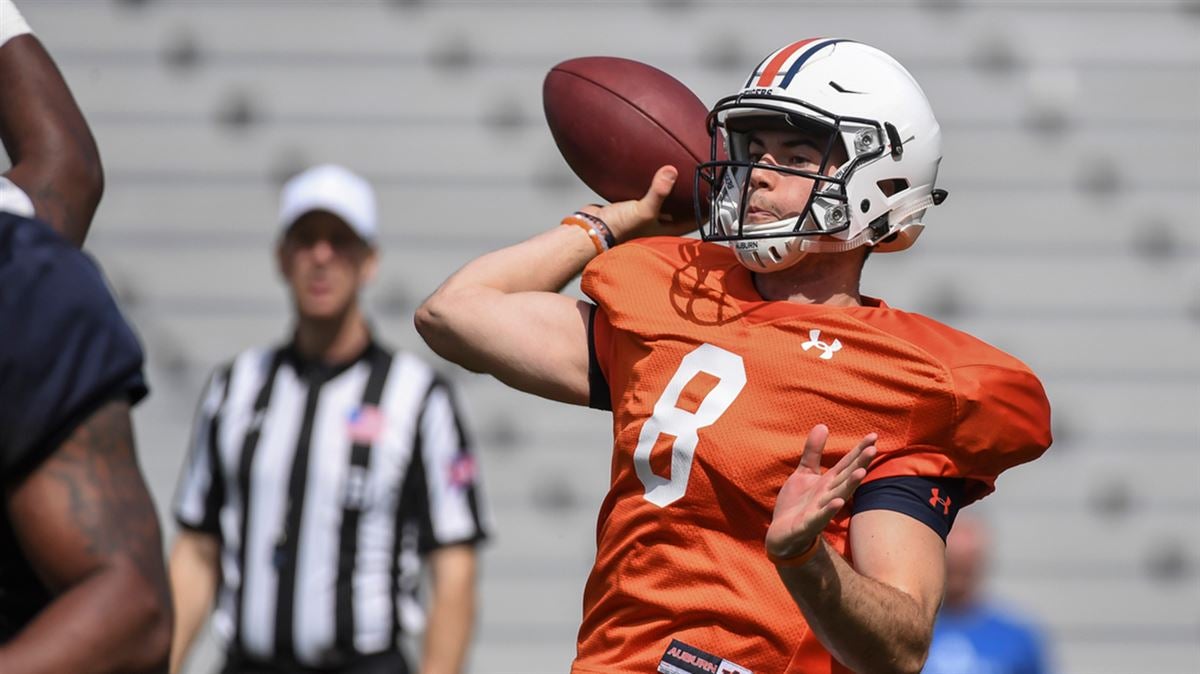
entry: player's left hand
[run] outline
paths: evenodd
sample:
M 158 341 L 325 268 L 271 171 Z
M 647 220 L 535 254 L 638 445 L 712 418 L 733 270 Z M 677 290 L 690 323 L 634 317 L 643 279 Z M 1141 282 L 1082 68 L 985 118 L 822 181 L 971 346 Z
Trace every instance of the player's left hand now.
M 821 473 L 821 458 L 830 432 L 826 426 L 818 424 L 809 433 L 799 465 L 789 477 L 778 494 L 771 523 L 768 529 L 765 543 L 768 553 L 780 558 L 794 557 L 808 550 L 866 476 L 866 468 L 875 456 L 877 435 L 873 433 L 867 435 L 831 469 Z

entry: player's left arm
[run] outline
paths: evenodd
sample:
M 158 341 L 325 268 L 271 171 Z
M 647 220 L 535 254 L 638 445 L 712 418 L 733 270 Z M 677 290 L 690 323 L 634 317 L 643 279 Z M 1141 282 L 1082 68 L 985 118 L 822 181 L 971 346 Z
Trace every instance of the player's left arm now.
M 905 514 L 888 510 L 867 510 L 851 518 L 849 546 L 853 566 L 824 541 L 820 533 L 862 482 L 875 451 L 875 435 L 868 435 L 834 467 L 822 473 L 820 460 L 829 431 L 823 426 L 816 426 L 810 434 L 799 466 L 780 491 L 766 541 L 767 552 L 776 559 L 779 575 L 819 640 L 842 664 L 861 674 L 919 674 L 929 651 L 934 621 L 944 593 L 944 544 L 939 534 L 927 525 Z
M 101 406 L 29 474 L 4 488 L 5 503 L 21 550 L 55 599 L 12 640 L 0 646 L 0 673 L 16 674 L 125 672 L 166 672 L 171 635 L 171 605 L 166 581 L 157 515 L 135 458 L 128 403 L 114 401 Z
M 930 527 L 907 515 L 887 510 L 872 510 L 855 515 L 850 525 L 850 543 L 853 566 L 824 542 L 809 563 L 796 567 L 780 567 L 778 572 L 820 640 L 837 659 L 851 669 L 862 674 L 891 673 L 919 674 L 928 654 L 935 619 L 945 589 L 944 542 Z
M 81 246 L 102 195 L 104 185 L 102 165 L 94 138 L 64 79 L 40 41 L 31 32 L 11 38 L 0 47 L 0 140 L 8 154 L 12 168 L 4 175 L 25 192 L 33 203 L 36 215 L 77 246 Z M 19 18 L 12 0 L 0 0 L 0 19 L 13 24 Z
M 438 548 L 431 552 L 429 557 L 433 583 L 433 588 L 428 623 L 426 629 L 421 667 L 422 674 L 457 674 L 463 671 L 475 620 L 476 586 L 476 551 L 473 545 L 462 544 Z

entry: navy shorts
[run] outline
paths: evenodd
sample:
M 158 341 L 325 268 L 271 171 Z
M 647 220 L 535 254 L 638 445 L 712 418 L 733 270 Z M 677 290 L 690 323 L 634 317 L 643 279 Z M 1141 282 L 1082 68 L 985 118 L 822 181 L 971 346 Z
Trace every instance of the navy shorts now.
M 120 313 L 95 262 L 40 221 L 0 211 L 0 480 L 8 482 L 32 470 L 82 422 L 103 404 L 118 399 L 136 403 L 148 393 L 142 372 L 143 354 L 139 341 Z

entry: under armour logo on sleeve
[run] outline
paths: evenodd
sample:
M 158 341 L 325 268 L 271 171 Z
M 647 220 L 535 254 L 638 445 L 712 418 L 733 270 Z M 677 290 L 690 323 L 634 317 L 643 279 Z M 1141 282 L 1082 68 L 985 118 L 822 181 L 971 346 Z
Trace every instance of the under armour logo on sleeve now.
M 951 500 L 949 496 L 943 498 L 939 498 L 939 488 L 933 487 L 935 488 L 931 488 L 931 497 L 929 500 L 930 506 L 936 509 L 939 505 L 943 506 L 943 514 L 948 516 L 951 504 Z
M 821 331 L 818 329 L 813 329 L 809 331 L 809 340 L 800 345 L 806 352 L 815 347 L 822 351 L 820 358 L 826 360 L 832 359 L 834 353 L 838 351 L 842 348 L 842 343 L 836 337 L 830 344 L 820 340 Z

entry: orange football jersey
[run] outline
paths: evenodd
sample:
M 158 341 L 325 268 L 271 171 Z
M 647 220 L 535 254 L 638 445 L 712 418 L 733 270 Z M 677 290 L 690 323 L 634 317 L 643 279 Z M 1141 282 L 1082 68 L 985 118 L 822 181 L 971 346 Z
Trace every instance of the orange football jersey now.
M 628 242 L 594 259 L 583 273 L 582 290 L 599 305 L 593 325 L 594 354 L 609 387 L 613 409 L 614 447 L 610 490 L 599 513 L 596 562 L 586 586 L 574 673 L 655 672 L 665 653 L 694 662 L 674 641 L 725 660 L 725 665 L 689 664 L 688 671 L 822 674 L 846 671 L 822 648 L 765 555 L 764 541 L 777 493 L 799 460 L 807 432 L 819 422 L 832 431 L 822 463 L 829 468 L 868 432 L 878 432 L 878 455 L 866 479 L 912 475 L 966 478 L 968 502 L 985 496 L 1002 470 L 1038 457 L 1050 444 L 1048 401 L 1036 376 L 1021 362 L 981 341 L 924 317 L 893 309 L 878 301 L 851 308 L 763 301 L 748 272 L 725 247 L 682 238 L 656 238 Z M 825 530 L 826 541 L 846 556 L 849 506 Z

